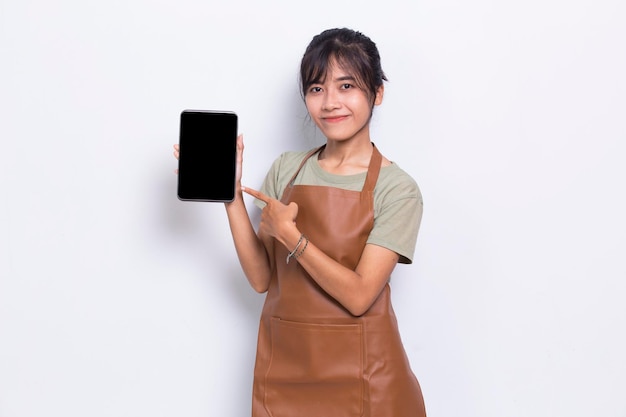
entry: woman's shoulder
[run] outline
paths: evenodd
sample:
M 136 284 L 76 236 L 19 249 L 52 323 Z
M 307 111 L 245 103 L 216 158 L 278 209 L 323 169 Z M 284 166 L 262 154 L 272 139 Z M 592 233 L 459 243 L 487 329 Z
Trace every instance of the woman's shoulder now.
M 300 163 L 308 153 L 314 150 L 315 149 L 303 150 L 291 150 L 282 152 L 274 161 L 273 165 L 278 165 L 296 163 Z
M 378 191 L 390 196 L 394 196 L 397 198 L 418 198 L 420 201 L 422 198 L 420 189 L 415 179 L 397 164 L 392 162 L 391 164 L 382 168 L 379 177 L 377 184 Z
M 274 161 L 272 165 L 272 170 L 278 173 L 284 173 L 293 172 L 299 165 L 304 159 L 308 153 L 315 149 L 310 149 L 308 150 L 295 150 L 285 151 L 280 154 Z
M 267 178 L 272 180 L 277 190 L 281 190 L 296 171 L 308 153 L 313 150 L 284 151 L 274 160 L 267 174 Z

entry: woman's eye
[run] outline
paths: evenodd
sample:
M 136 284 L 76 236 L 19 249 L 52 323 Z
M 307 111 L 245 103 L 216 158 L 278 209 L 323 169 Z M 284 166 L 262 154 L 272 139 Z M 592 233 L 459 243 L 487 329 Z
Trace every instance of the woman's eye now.
M 348 89 L 352 88 L 352 85 L 348 83 L 344 83 L 346 84 L 342 84 L 341 88 L 344 89 Z
M 321 91 L 321 87 L 312 87 L 310 90 L 311 93 L 317 93 Z

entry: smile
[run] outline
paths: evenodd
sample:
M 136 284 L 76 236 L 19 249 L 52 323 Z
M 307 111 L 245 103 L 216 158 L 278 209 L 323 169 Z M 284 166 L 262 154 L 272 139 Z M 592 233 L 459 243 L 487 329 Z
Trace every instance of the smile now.
M 337 116 L 333 117 L 326 117 L 322 120 L 328 123 L 335 123 L 340 122 L 348 118 L 348 116 Z

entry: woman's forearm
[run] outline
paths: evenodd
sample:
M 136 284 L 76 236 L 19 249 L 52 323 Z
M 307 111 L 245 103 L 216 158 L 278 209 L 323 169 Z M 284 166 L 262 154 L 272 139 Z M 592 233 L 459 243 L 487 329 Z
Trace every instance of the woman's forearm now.
M 263 242 L 258 236 L 252 225 L 241 194 L 239 194 L 232 203 L 225 203 L 229 223 L 236 251 L 243 271 L 250 284 L 254 290 L 261 293 L 267 291 L 270 280 L 271 266 L 267 250 Z
M 365 313 L 377 298 L 388 280 L 391 273 L 397 263 L 398 255 L 389 249 L 373 245 L 367 245 L 355 270 L 347 268 L 324 253 L 312 242 L 305 242 L 300 245 L 303 250 L 296 260 L 321 287 L 355 316 L 359 316 Z M 291 227 L 278 240 L 290 250 L 296 247 L 300 234 L 295 227 Z

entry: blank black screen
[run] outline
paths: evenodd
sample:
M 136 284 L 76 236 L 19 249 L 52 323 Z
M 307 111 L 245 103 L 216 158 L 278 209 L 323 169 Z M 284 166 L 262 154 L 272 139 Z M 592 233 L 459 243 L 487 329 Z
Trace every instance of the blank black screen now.
M 178 198 L 182 200 L 227 202 L 234 200 L 236 157 L 237 118 L 235 113 L 227 112 L 185 110 L 181 113 L 180 126 L 180 147 L 178 189 Z

